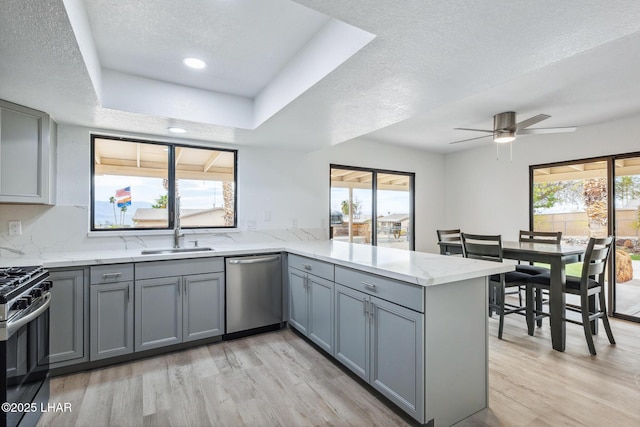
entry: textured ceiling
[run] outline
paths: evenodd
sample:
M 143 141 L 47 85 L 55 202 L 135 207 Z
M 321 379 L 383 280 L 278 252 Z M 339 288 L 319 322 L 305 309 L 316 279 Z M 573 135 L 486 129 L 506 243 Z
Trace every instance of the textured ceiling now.
M 362 136 L 388 143 L 441 152 L 470 148 L 473 143 L 450 146 L 448 142 L 476 135 L 452 129 L 456 127 L 490 128 L 493 114 L 503 111 L 517 111 L 519 120 L 541 113 L 552 115 L 543 126 L 582 126 L 640 113 L 640 58 L 640 3 L 634 1 L 568 0 L 560 2 L 552 0 L 524 1 L 498 0 L 489 2 L 408 0 L 403 2 L 383 1 L 299 0 L 288 6 L 312 17 L 312 10 L 375 35 L 372 41 L 253 130 L 210 124 L 202 120 L 125 111 L 103 107 L 90 75 L 95 72 L 87 65 L 64 5 L 77 0 L 7 0 L 0 2 L 0 98 L 46 111 L 59 121 L 98 128 L 165 136 L 169 125 L 187 127 L 189 139 L 245 145 L 311 150 Z M 117 25 L 135 16 L 136 34 L 95 35 L 95 41 L 114 39 L 155 52 L 178 44 L 170 35 L 186 34 L 202 47 L 212 46 L 217 38 L 229 56 L 235 54 L 236 65 L 225 64 L 224 68 L 255 85 L 243 94 L 250 96 L 264 84 L 258 81 L 274 71 L 277 63 L 301 46 L 288 43 L 289 52 L 279 51 L 277 45 L 268 50 L 274 53 L 271 69 L 243 76 L 257 51 L 265 52 L 254 39 L 267 41 L 326 23 L 321 15 L 309 28 L 299 28 L 293 14 L 282 13 L 291 27 L 254 25 L 241 41 L 226 37 L 235 31 L 232 19 L 243 20 L 241 12 L 228 13 L 223 23 L 203 22 L 204 11 L 190 7 L 201 2 L 187 1 L 188 7 L 172 10 L 180 2 L 144 2 L 149 11 L 137 3 L 116 0 L 97 3 L 121 16 Z M 235 0 L 249 14 L 263 7 L 262 0 Z M 229 0 L 206 1 L 213 10 L 229 6 Z M 129 50 L 110 47 L 110 56 L 129 55 Z M 233 91 L 230 81 L 213 90 Z M 276 18 L 279 14 L 273 10 L 259 15 Z M 140 60 L 152 62 L 156 55 L 149 53 Z M 161 4 L 168 10 L 153 12 L 154 6 Z M 158 47 L 160 36 L 169 38 Z M 164 80 L 174 72 L 155 77 Z

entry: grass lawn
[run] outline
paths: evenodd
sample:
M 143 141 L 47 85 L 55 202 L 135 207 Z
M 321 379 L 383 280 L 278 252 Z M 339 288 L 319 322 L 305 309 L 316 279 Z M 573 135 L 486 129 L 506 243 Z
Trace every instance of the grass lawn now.
M 580 277 L 582 272 L 582 263 L 580 262 L 578 263 L 566 264 L 566 274 L 568 275 Z M 630 254 L 631 259 L 636 261 L 640 261 L 640 254 Z M 536 265 L 544 267 L 549 268 L 549 264 L 535 263 Z

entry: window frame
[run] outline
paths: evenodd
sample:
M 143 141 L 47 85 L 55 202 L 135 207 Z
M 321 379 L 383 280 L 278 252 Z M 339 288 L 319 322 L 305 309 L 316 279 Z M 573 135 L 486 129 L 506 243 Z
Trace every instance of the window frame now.
M 409 197 L 410 219 L 411 234 L 409 242 L 409 250 L 415 250 L 415 237 L 416 233 L 415 228 L 415 172 L 411 172 L 391 170 L 356 166 L 351 166 L 331 163 L 329 166 L 329 207 L 328 211 L 329 229 L 329 239 L 333 241 L 333 229 L 331 226 L 331 192 L 332 188 L 331 181 L 331 173 L 332 169 L 342 169 L 372 173 L 372 185 L 371 189 L 372 193 L 372 219 L 376 217 L 377 209 L 378 174 L 388 174 L 403 175 L 409 177 Z M 370 246 L 378 246 L 377 237 L 378 228 L 377 221 L 372 220 L 371 241 Z
M 91 134 L 90 155 L 90 178 L 91 182 L 90 189 L 90 216 L 89 220 L 90 232 L 100 233 L 107 232 L 122 232 L 137 233 L 147 231 L 171 231 L 175 229 L 175 190 L 176 176 L 175 153 L 176 148 L 181 147 L 214 151 L 232 152 L 234 156 L 233 166 L 234 198 L 234 210 L 233 225 L 227 226 L 181 226 L 181 229 L 194 230 L 204 230 L 211 229 L 215 230 L 224 229 L 236 229 L 238 224 L 238 184 L 238 149 L 233 149 L 184 144 L 175 142 L 150 140 L 128 137 L 97 134 Z M 158 145 L 164 146 L 168 148 L 168 173 L 167 178 L 168 180 L 167 199 L 168 222 L 167 227 L 160 227 L 100 228 L 96 228 L 95 223 L 94 209 L 95 199 L 95 145 L 96 139 L 101 139 L 134 143 Z

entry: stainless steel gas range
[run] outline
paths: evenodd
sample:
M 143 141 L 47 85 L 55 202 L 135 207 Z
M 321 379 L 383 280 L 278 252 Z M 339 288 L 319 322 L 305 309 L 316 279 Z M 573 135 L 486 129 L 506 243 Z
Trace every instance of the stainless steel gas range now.
M 49 274 L 42 266 L 0 268 L 0 398 L 2 406 L 0 412 L 0 427 L 11 426 L 35 426 L 49 399 L 49 305 L 51 300 Z

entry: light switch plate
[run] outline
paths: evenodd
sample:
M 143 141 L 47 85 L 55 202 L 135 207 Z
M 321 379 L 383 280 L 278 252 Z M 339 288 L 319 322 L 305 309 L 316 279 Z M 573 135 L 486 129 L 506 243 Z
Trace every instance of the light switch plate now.
M 14 236 L 19 235 L 23 234 L 22 233 L 21 221 L 17 220 L 11 220 L 13 221 L 8 221 L 9 229 L 9 235 Z

